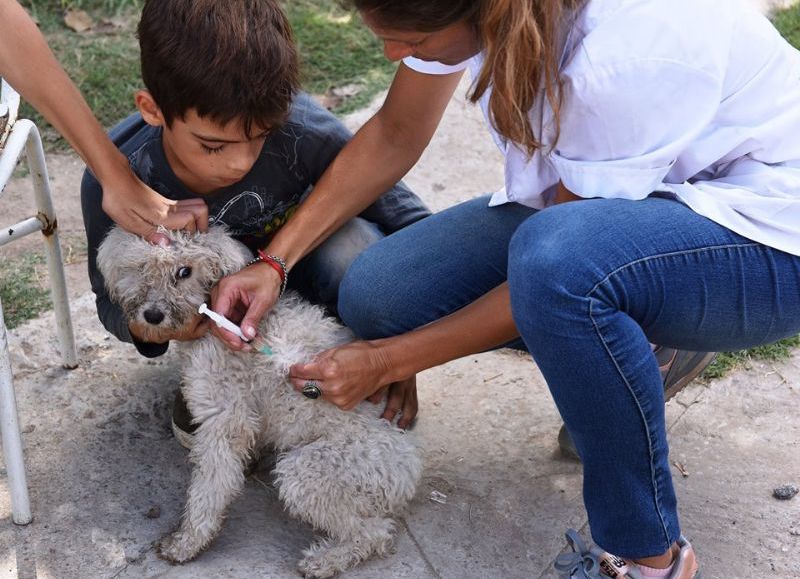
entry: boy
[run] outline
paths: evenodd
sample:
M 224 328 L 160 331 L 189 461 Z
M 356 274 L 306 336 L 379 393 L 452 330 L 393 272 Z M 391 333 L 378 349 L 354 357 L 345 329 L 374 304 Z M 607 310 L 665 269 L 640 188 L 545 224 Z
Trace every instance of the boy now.
M 139 27 L 142 75 L 146 89 L 135 93 L 138 112 L 111 129 L 110 136 L 139 178 L 168 198 L 179 200 L 202 197 L 208 207 L 209 223 L 223 224 L 253 251 L 265 247 L 270 237 L 291 215 L 351 135 L 339 122 L 305 94 L 298 94 L 298 61 L 288 22 L 275 0 L 226 0 L 146 0 Z M 339 282 L 350 262 L 365 248 L 382 237 L 430 214 L 422 202 L 400 183 L 292 269 L 289 286 L 335 313 Z M 127 325 L 118 306 L 110 301 L 96 266 L 97 249 L 113 222 L 101 208 L 102 190 L 94 176 L 87 170 L 81 186 L 82 207 L 89 249 L 89 273 L 100 320 L 120 340 L 131 342 L 147 358 L 164 354 L 171 339 L 186 340 L 197 338 L 207 330 L 208 323 L 199 315 L 195 329 L 187 335 L 166 335 L 160 343 L 144 342 L 135 328 Z

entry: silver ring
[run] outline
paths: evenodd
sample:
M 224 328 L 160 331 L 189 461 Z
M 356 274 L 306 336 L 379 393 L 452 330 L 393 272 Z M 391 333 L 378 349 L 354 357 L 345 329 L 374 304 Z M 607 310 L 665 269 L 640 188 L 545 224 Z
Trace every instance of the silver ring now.
M 301 393 L 308 398 L 313 399 L 319 398 L 323 394 L 317 382 L 315 381 L 306 381 L 302 389 Z

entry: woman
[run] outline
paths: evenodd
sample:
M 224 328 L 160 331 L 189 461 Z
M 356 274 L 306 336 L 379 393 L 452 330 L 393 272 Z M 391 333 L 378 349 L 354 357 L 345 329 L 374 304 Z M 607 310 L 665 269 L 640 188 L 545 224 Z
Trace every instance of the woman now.
M 521 337 L 542 372 L 584 463 L 584 496 L 592 534 L 600 549 L 576 545 L 581 557 L 556 562 L 562 577 L 694 577 L 698 569 L 691 546 L 681 538 L 668 457 L 661 378 L 649 342 L 695 350 L 731 350 L 769 342 L 800 332 L 800 58 L 764 18 L 736 0 L 721 10 L 714 0 L 588 0 L 496 0 L 443 2 L 426 0 L 354 0 L 365 22 L 383 42 L 387 58 L 403 61 L 383 106 L 338 157 L 305 205 L 271 243 L 267 252 L 284 257 L 288 267 L 413 166 L 433 133 L 465 67 L 473 72 L 472 99 L 480 103 L 506 160 L 506 188 L 498 194 L 452 207 L 382 241 L 356 259 L 341 286 L 339 313 L 363 340 L 322 354 L 315 361 L 291 370 L 296 388 L 319 389 L 326 400 L 345 408 L 423 369 Z M 217 287 L 216 307 L 227 313 L 242 312 L 246 332 L 278 297 L 278 272 L 260 263 Z M 404 385 L 397 396 L 413 398 L 413 388 Z M 219 332 L 233 348 L 244 345 Z
M 205 229 L 207 225 L 207 210 L 203 201 L 196 199 L 178 202 L 166 199 L 139 181 L 129 168 L 127 161 L 111 142 L 78 91 L 56 60 L 35 23 L 15 0 L 0 0 L 0 77 L 4 78 L 62 134 L 84 160 L 104 187 L 103 210 L 124 228 L 156 242 L 166 243 L 166 237 L 156 233 L 156 226 L 160 224 L 172 229 Z

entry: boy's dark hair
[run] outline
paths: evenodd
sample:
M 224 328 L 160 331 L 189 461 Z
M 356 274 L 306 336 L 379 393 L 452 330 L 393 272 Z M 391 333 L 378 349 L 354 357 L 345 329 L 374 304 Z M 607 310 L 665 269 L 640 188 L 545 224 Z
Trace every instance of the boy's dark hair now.
M 299 88 L 298 58 L 289 23 L 276 0 L 145 0 L 142 16 L 138 26 L 143 82 L 159 107 L 168 125 L 176 118 L 183 119 L 188 109 L 196 109 L 198 116 L 210 118 L 223 125 L 235 119 L 240 119 L 248 137 L 256 126 L 273 127 L 286 119 L 293 96 Z

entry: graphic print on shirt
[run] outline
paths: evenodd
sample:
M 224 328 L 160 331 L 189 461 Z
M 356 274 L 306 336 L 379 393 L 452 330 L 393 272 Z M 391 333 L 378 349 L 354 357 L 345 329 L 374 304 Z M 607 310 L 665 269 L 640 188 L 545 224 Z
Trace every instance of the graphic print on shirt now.
M 262 193 L 250 190 L 246 190 L 231 197 L 218 209 L 211 204 L 210 210 L 209 223 L 225 225 L 233 236 L 262 236 L 272 234 L 285 223 L 297 209 L 300 200 L 295 198 L 276 200 L 274 195 L 266 191 Z

